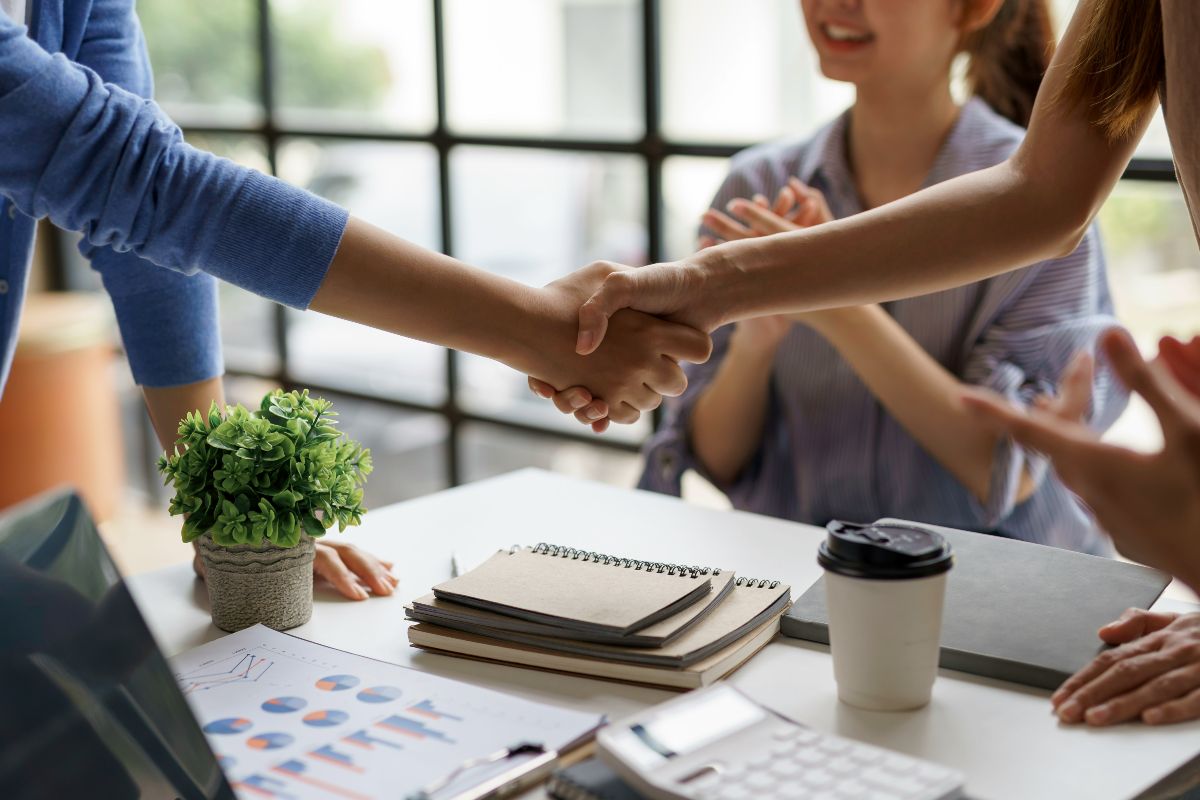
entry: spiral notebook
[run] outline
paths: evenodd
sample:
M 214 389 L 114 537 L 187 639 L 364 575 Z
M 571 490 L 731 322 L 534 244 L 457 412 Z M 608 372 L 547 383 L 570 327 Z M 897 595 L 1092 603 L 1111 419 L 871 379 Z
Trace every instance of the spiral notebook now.
M 736 669 L 776 634 L 781 616 L 790 605 L 790 588 L 779 581 L 741 577 L 728 570 L 650 562 L 546 544 L 499 553 L 471 572 L 436 586 L 433 593 L 406 606 L 408 617 L 419 622 L 408 630 L 411 645 L 461 656 L 673 688 L 695 688 L 710 683 Z
M 711 570 L 621 558 L 541 543 L 535 547 L 497 553 L 474 570 L 433 587 L 434 597 L 526 620 L 584 632 L 627 635 L 643 629 L 692 605 L 712 591 Z
M 706 613 L 698 623 L 690 625 L 678 636 L 658 647 L 627 646 L 616 642 L 579 641 L 566 631 L 545 630 L 539 635 L 479 623 L 466 624 L 454 619 L 432 620 L 440 626 L 500 641 L 609 661 L 641 664 L 678 669 L 689 667 L 706 659 L 729 646 L 768 621 L 781 615 L 790 599 L 789 588 L 777 581 L 736 578 L 725 572 L 725 585 L 734 587 L 706 609 Z M 407 608 L 409 618 L 424 622 L 431 620 Z
M 711 575 L 712 591 L 700 600 L 672 615 L 630 634 L 601 631 L 570 630 L 571 638 L 580 641 L 614 644 L 628 647 L 659 648 L 672 642 L 706 618 L 728 595 L 735 585 L 735 574 L 717 571 Z M 433 593 L 409 602 L 405 609 L 408 617 L 416 621 L 442 625 L 466 632 L 491 631 L 502 631 L 539 636 L 562 636 L 565 630 L 558 626 L 535 622 L 445 600 L 439 600 Z

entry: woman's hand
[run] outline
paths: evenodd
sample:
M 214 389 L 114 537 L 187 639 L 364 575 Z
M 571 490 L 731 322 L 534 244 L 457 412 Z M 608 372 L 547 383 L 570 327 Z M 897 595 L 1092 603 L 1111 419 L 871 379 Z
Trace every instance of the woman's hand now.
M 775 234 L 810 227 L 830 221 L 834 218 L 822 193 L 793 177 L 780 191 L 772 204 L 761 193 L 750 200 L 739 198 L 730 201 L 726 207 L 728 214 L 710 208 L 702 217 L 703 224 L 717 236 L 702 236 L 700 242 L 702 249 L 722 242 Z
M 1166 365 L 1179 383 L 1194 395 L 1200 396 L 1200 336 L 1195 336 L 1186 344 L 1170 336 L 1161 338 L 1159 345 L 1160 358 Z
M 606 428 L 609 420 L 627 424 L 635 422 L 643 412 L 660 406 L 663 396 L 678 396 L 686 389 L 687 381 L 677 361 L 704 362 L 711 352 L 711 341 L 707 335 L 685 326 L 671 323 L 637 312 L 624 311 L 613 316 L 609 339 L 593 354 L 585 358 L 573 353 L 546 353 L 554 363 L 530 378 L 530 389 L 544 397 L 553 397 L 558 408 L 566 413 L 575 413 L 580 421 L 591 425 L 599 432 Z M 572 320 L 580 304 L 606 277 L 625 268 L 600 262 L 550 284 L 542 291 L 549 304 Z
M 391 572 L 394 566 L 392 562 L 382 560 L 346 542 L 331 542 L 317 541 L 313 565 L 315 578 L 324 578 L 343 596 L 351 600 L 366 600 L 369 595 L 366 589 L 377 595 L 391 595 L 399 580 Z M 205 577 L 204 563 L 197 552 L 193 562 L 194 570 L 201 579 Z
M 1117 375 L 1128 388 L 1144 397 L 1156 414 L 1163 430 L 1164 446 L 1159 453 L 1144 454 L 1101 442 L 1097 434 L 1080 422 L 1051 408 L 1032 408 L 1026 414 L 991 393 L 975 389 L 965 395 L 963 401 L 1000 431 L 1049 457 L 1062 481 L 1087 504 L 1120 551 L 1135 560 L 1173 573 L 1194 589 L 1200 588 L 1200 400 L 1181 386 L 1163 360 L 1146 363 L 1127 334 L 1113 329 L 1103 336 L 1100 343 Z
M 1200 613 L 1185 614 L 1159 613 L 1130 608 L 1116 621 L 1101 628 L 1098 633 L 1103 641 L 1116 647 L 1100 654 L 1089 664 L 1065 682 L 1050 698 L 1056 712 L 1063 722 L 1103 726 L 1140 718 L 1146 724 L 1165 724 L 1200 718 Z

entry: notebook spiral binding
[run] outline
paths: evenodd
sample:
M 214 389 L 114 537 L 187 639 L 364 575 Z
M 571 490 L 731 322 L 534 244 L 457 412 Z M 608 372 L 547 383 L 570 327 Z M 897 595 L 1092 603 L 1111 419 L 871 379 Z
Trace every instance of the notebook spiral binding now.
M 530 549 L 532 553 L 593 562 L 608 566 L 614 566 L 683 577 L 718 576 L 722 570 L 715 568 L 683 565 L 640 560 L 616 556 L 564 546 L 545 543 L 540 543 Z M 758 588 L 776 588 L 780 582 L 764 579 L 739 577 L 733 582 L 738 586 L 744 586 Z

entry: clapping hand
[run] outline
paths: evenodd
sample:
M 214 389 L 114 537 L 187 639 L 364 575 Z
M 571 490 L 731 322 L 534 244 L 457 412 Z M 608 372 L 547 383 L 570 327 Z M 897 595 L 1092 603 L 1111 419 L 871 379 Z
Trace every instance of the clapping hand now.
M 1141 395 L 1156 413 L 1164 434 L 1163 450 L 1148 455 L 1105 443 L 1075 415 L 1084 399 L 1075 398 L 1068 411 L 1043 403 L 1025 413 L 985 390 L 970 390 L 964 401 L 997 429 L 1049 457 L 1062 481 L 1086 503 L 1121 552 L 1140 562 L 1172 572 L 1196 588 L 1200 585 L 1200 400 L 1181 386 L 1164 359 L 1148 364 L 1125 332 L 1114 330 L 1104 334 L 1100 342 L 1117 376 L 1133 391 Z M 1077 388 L 1063 393 L 1063 397 L 1083 391 L 1081 379 Z

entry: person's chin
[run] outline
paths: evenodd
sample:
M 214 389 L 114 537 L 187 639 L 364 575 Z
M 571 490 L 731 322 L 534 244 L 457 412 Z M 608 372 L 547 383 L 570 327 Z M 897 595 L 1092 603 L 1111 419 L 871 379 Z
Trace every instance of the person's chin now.
M 828 79 L 836 81 L 857 84 L 866 78 L 869 71 L 864 69 L 861 64 L 851 64 L 842 59 L 825 57 L 823 54 L 820 58 L 820 69 L 823 76 Z

